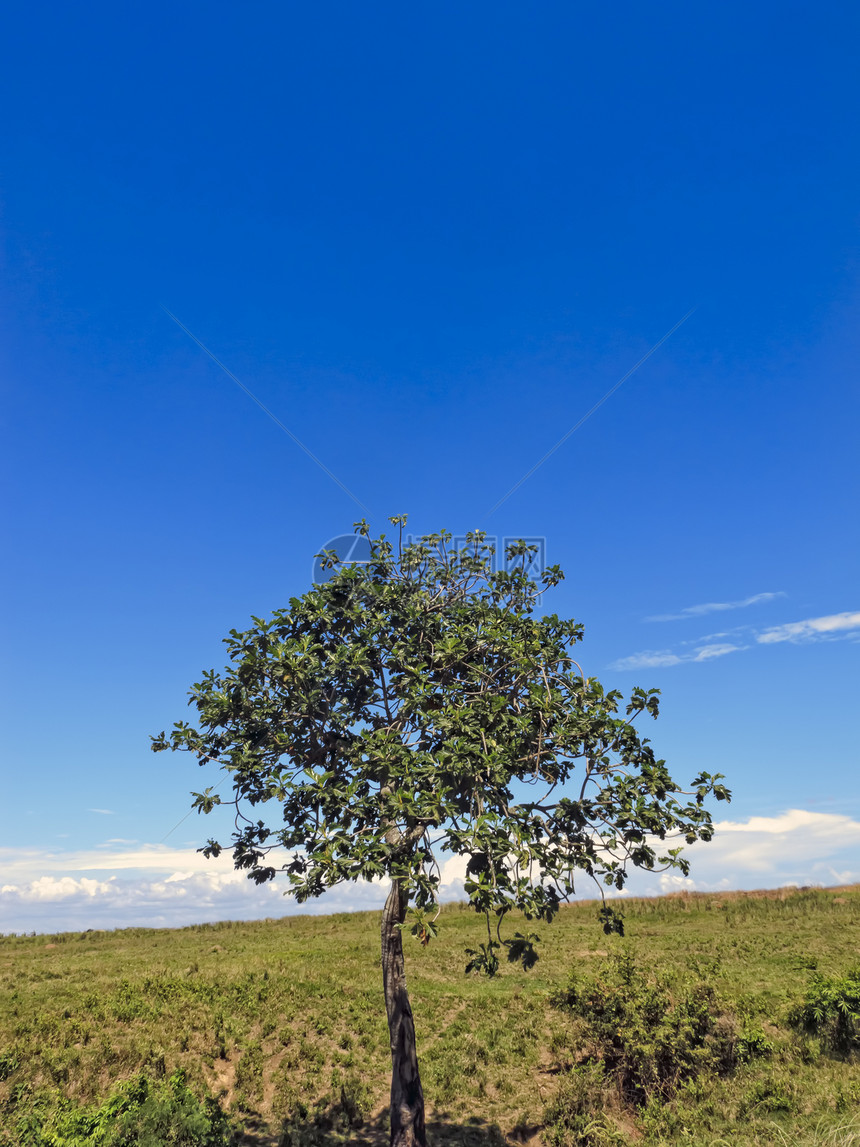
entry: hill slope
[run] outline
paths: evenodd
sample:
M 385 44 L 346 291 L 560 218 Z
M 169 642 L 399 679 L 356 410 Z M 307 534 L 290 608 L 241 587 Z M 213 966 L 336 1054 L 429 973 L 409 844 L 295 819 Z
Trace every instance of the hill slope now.
M 860 1123 L 850 1126 L 860 1107 L 860 1069 L 857 1060 L 791 1030 L 787 1014 L 802 999 L 814 973 L 842 976 L 860 959 L 860 887 L 711 896 L 686 895 L 627 903 L 627 938 L 604 937 L 592 903 L 570 906 L 542 932 L 541 960 L 530 974 L 506 965 L 494 981 L 464 976 L 465 949 L 480 938 L 482 922 L 462 905 L 446 906 L 440 919 L 440 937 L 425 950 L 409 942 L 408 970 L 432 1140 L 436 1144 L 671 1142 L 714 1144 L 730 1133 L 732 1143 L 860 1143 Z M 360 913 L 183 928 L 0 938 L 0 1145 L 11 1147 L 48 1142 L 38 1130 L 59 1106 L 94 1107 L 121 1081 L 143 1071 L 156 1080 L 184 1068 L 192 1092 L 216 1096 L 248 1144 L 384 1143 L 389 1057 L 380 981 L 377 914 Z M 572 971 L 605 975 L 608 955 L 632 950 L 644 981 L 658 967 L 666 977 L 707 979 L 738 1024 L 752 1024 L 769 1048 L 725 1078 L 686 1081 L 677 1093 L 638 1110 L 610 1101 L 605 1123 L 580 1139 L 548 1105 L 587 1066 L 588 1048 L 579 1048 L 570 1016 L 550 1003 Z

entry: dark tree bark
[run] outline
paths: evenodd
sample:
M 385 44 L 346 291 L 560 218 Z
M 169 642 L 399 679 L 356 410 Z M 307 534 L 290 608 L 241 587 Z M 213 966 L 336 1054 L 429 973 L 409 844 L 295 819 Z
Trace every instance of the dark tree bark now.
M 394 880 L 382 914 L 381 935 L 383 983 L 389 1029 L 392 1060 L 392 1077 L 390 1115 L 391 1121 L 391 1147 L 426 1147 L 424 1100 L 419 1073 L 413 1018 L 407 991 L 401 929 L 397 926 L 405 921 L 407 902 L 399 882 Z

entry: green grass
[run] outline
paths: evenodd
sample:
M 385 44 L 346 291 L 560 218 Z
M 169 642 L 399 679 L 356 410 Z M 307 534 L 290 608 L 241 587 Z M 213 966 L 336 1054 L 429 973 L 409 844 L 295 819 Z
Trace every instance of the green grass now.
M 464 975 L 465 949 L 480 937 L 481 921 L 460 905 L 447 906 L 440 917 L 440 936 L 425 951 L 412 941 L 407 946 L 408 971 L 432 1141 L 438 1144 L 564 1143 L 697 1144 L 860 1146 L 860 1061 L 789 1025 L 789 1015 L 802 1003 L 813 975 L 844 977 L 860 960 L 860 888 L 769 895 L 683 896 L 627 903 L 627 938 L 604 937 L 593 904 L 565 908 L 553 924 L 540 926 L 542 959 L 530 974 L 506 965 L 493 981 Z M 182 1068 L 195 1095 L 217 1097 L 246 1144 L 383 1143 L 389 1075 L 388 1039 L 382 1005 L 377 914 L 361 913 L 184 928 L 0 938 L 0 1146 L 19 1147 L 27 1115 L 66 1104 L 91 1109 L 140 1072 L 160 1081 Z M 587 1069 L 589 1054 L 568 1014 L 549 1004 L 571 973 L 599 973 L 612 953 L 632 948 L 640 966 L 670 978 L 707 980 L 738 1022 L 759 1029 L 771 1049 L 724 1075 L 687 1078 L 675 1094 L 630 1108 L 602 1084 L 601 1115 L 586 1139 L 565 1138 L 558 1105 Z

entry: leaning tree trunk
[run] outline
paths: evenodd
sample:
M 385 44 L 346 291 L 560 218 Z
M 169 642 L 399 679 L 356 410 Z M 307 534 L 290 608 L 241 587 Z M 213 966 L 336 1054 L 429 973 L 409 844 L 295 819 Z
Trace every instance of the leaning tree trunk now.
M 405 921 L 407 902 L 399 882 L 394 880 L 383 911 L 381 929 L 383 984 L 389 1029 L 392 1060 L 391 1110 L 391 1147 L 426 1147 L 424 1101 L 419 1072 L 413 1019 L 407 991 L 401 929 L 397 926 Z

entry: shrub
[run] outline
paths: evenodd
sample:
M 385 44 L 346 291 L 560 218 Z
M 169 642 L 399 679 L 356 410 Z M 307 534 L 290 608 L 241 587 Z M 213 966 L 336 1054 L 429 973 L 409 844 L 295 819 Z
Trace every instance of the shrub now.
M 812 976 L 803 1001 L 792 1009 L 789 1018 L 793 1026 L 820 1039 L 824 1046 L 838 1054 L 847 1054 L 860 1047 L 860 966 L 851 970 L 843 977 L 829 977 L 816 973 Z
M 155 1081 L 142 1074 L 120 1085 L 103 1105 L 94 1109 L 80 1108 L 68 1102 L 49 1113 L 41 1103 L 25 1115 L 16 1129 L 21 1147 L 169 1147 L 227 1147 L 233 1140 L 228 1120 L 213 1098 L 199 1101 L 187 1087 L 184 1072 L 176 1071 L 167 1080 Z
M 701 981 L 675 980 L 639 966 L 630 951 L 608 959 L 602 971 L 591 977 L 571 976 L 567 986 L 553 996 L 551 1003 L 575 1017 L 573 1036 L 580 1042 L 582 1058 L 600 1065 L 605 1076 L 611 1078 L 624 1100 L 639 1107 L 652 1096 L 671 1097 L 683 1081 L 707 1072 L 722 1074 L 732 1071 L 742 1057 L 749 1058 L 767 1047 L 763 1035 L 751 1032 L 743 1044 L 739 1020 L 725 1010 L 711 984 Z
M 749 1062 L 757 1058 L 769 1056 L 773 1050 L 773 1045 L 760 1027 L 752 1021 L 747 1021 L 740 1034 L 737 1045 L 737 1057 L 740 1062 Z

